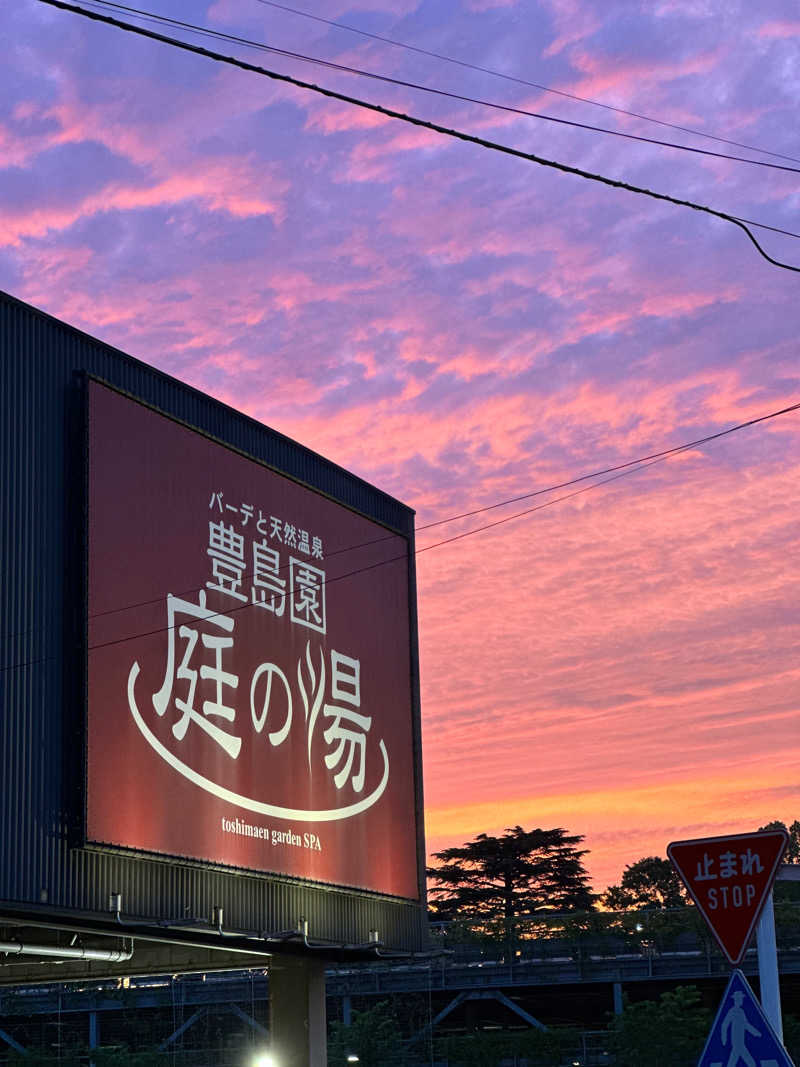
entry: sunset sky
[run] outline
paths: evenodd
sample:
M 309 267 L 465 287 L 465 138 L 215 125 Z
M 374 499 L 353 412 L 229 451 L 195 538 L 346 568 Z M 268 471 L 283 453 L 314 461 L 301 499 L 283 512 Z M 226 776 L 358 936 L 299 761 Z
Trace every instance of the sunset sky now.
M 584 835 L 595 889 L 619 880 L 625 863 L 664 851 L 672 839 L 738 831 L 800 817 L 800 563 L 798 531 L 800 411 L 783 415 L 473 536 L 425 550 L 436 543 L 575 491 L 566 489 L 430 528 L 431 524 L 691 441 L 800 401 L 800 275 L 769 264 L 736 226 L 695 211 L 567 175 L 170 48 L 30 0 L 7 0 L 0 11 L 0 287 L 247 413 L 354 471 L 416 509 L 427 836 L 430 851 L 515 825 L 565 828 Z M 800 19 L 794 0 L 298 0 L 315 20 L 261 0 L 149 0 L 149 10 L 279 48 L 515 108 L 756 160 L 768 167 L 637 142 L 373 80 L 177 29 L 163 30 L 218 51 L 540 156 L 800 234 Z M 800 266 L 800 239 L 754 229 L 771 257 Z M 629 112 L 715 136 L 716 140 L 633 117 Z

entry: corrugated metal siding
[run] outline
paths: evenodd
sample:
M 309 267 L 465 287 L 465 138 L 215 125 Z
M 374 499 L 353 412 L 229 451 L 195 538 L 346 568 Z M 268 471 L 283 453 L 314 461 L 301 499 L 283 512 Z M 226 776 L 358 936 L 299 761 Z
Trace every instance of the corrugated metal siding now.
M 80 372 L 93 374 L 413 539 L 413 511 L 321 457 L 200 393 L 10 297 L 0 293 L 0 903 L 96 912 L 107 916 L 108 893 L 122 891 L 124 914 L 152 920 L 210 915 L 213 905 L 223 906 L 226 926 L 253 931 L 293 929 L 301 915 L 309 920 L 309 937 L 361 944 L 375 928 L 386 945 L 398 950 L 420 950 L 426 943 L 421 909 L 409 903 L 261 877 L 78 847 L 83 808 L 83 639 L 80 606 L 83 572 Z M 418 785 L 418 823 L 422 820 L 421 781 Z M 415 734 L 419 745 L 418 706 Z

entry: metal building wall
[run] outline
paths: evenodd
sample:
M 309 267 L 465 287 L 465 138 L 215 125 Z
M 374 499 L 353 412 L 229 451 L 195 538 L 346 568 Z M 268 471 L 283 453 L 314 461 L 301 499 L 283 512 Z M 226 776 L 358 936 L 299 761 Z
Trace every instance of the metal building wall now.
M 305 916 L 311 938 L 361 944 L 374 929 L 391 949 L 414 951 L 424 948 L 427 936 L 422 908 L 410 903 L 245 873 L 205 869 L 198 865 L 80 848 L 83 799 L 83 703 L 84 695 L 83 451 L 82 373 L 91 373 L 409 537 L 413 567 L 413 511 L 323 458 L 207 396 L 5 294 L 0 294 L 0 913 L 19 908 L 43 918 L 59 913 L 93 913 L 107 919 L 109 893 L 122 892 L 124 913 L 148 920 L 209 915 L 213 906 L 223 906 L 226 926 L 252 931 L 291 929 Z M 412 573 L 411 593 L 419 866 L 424 873 L 415 589 Z

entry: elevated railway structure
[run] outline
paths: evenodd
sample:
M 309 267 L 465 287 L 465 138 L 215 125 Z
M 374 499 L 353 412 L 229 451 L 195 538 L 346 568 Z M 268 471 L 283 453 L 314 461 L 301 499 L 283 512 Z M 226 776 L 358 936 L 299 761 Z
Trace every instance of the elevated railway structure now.
M 484 1029 L 571 1025 L 590 1032 L 604 1028 L 613 1012 L 621 1012 L 625 1000 L 651 999 L 680 985 L 695 985 L 713 1008 L 731 971 L 727 963 L 707 939 L 684 931 L 676 940 L 676 947 L 660 949 L 646 939 L 636 946 L 609 935 L 566 940 L 551 938 L 514 940 L 511 944 L 486 938 L 448 945 L 448 936 L 439 934 L 437 954 L 426 958 L 378 959 L 371 963 L 333 965 L 325 972 L 329 1018 L 347 1024 L 354 1014 L 385 1001 L 408 1007 L 407 1017 L 419 1020 L 411 1038 Z M 264 967 L 229 971 L 87 980 L 77 983 L 32 984 L 0 988 L 0 1063 L 10 1051 L 49 1045 L 54 1050 L 82 1043 L 87 1047 L 133 1044 L 132 1040 L 171 1052 L 173 1062 L 199 1063 L 242 1063 L 241 1050 L 267 1044 L 269 1033 L 269 975 Z M 783 925 L 779 955 L 785 1010 L 800 1015 L 800 936 L 792 936 L 793 924 Z M 756 950 L 750 950 L 742 968 L 757 988 Z

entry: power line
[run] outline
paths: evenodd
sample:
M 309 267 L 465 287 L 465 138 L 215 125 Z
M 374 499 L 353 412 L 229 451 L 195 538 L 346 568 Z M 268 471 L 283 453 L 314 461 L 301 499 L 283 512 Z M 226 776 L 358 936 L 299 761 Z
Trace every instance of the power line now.
M 456 542 L 524 517 L 580 495 L 710 442 L 800 409 L 800 402 L 692 441 L 595 472 L 578 476 L 568 481 L 507 499 L 479 509 L 459 514 L 416 528 L 420 531 L 472 516 L 574 485 L 607 474 L 611 476 L 574 491 L 503 518 L 460 533 L 415 550 L 415 556 Z M 408 552 L 323 580 L 325 586 L 408 558 Z M 87 646 L 90 651 L 165 632 L 172 628 L 168 626 L 145 632 Z M 90 619 L 159 603 L 163 596 L 123 607 L 93 614 Z M 42 658 L 0 667 L 0 672 L 48 661 L 56 657 Z M 209 617 L 241 611 L 255 606 L 249 602 L 214 614 Z M 389 538 L 378 538 L 340 551 L 352 551 L 378 543 Z M 183 596 L 200 591 L 204 586 L 196 586 L 177 595 Z M 29 632 L 20 631 L 7 637 Z
M 666 460 L 666 456 L 638 467 L 623 471 L 607 479 L 582 488 L 574 492 L 541 504 L 471 531 L 454 536 L 416 550 L 415 556 L 509 522 L 592 490 L 600 486 L 637 472 L 645 467 Z M 87 652 L 91 652 L 168 632 L 177 628 L 177 623 L 118 638 L 86 645 Z M 338 581 L 357 576 L 383 566 L 408 559 L 408 552 L 400 554 L 331 578 L 326 578 L 322 584 L 326 587 Z M 227 608 L 223 611 L 215 612 L 204 617 L 205 621 L 258 607 L 249 602 Z M 57 656 L 48 656 L 0 667 L 0 673 L 54 660 Z
M 165 24 L 178 26 L 199 35 L 233 42 L 262 51 L 306 62 L 327 68 L 455 99 L 560 124 L 703 155 L 799 173 L 796 168 L 784 167 L 722 153 L 718 153 L 588 125 L 462 95 L 382 75 L 257 42 L 244 38 L 145 11 L 108 0 L 83 0 L 92 6 L 122 10 L 135 14 L 143 21 L 156 25 Z M 754 220 L 738 216 L 730 216 L 739 222 L 800 240 L 800 234 Z
M 522 78 L 410 44 L 304 11 L 272 0 L 257 0 L 261 4 L 357 34 L 361 36 L 446 62 L 463 68 L 482 73 L 574 101 L 592 105 L 603 109 L 698 137 L 794 162 L 800 163 L 799 158 L 714 135 L 710 133 L 662 120 L 657 118 L 527 80 Z
M 415 550 L 415 556 L 496 527 L 575 497 L 632 474 L 667 459 L 666 455 L 638 466 L 633 467 L 615 474 L 610 477 L 564 495 L 472 530 L 461 533 Z M 331 578 L 326 578 L 322 584 L 326 587 L 336 582 L 363 574 L 383 566 L 408 559 L 408 552 L 400 554 Z M 87 646 L 89 651 L 107 647 L 158 634 L 176 628 L 167 626 L 142 633 Z M 229 615 L 235 612 L 246 610 L 257 606 L 250 603 L 245 603 L 208 616 L 209 619 L 224 614 Z
M 247 71 L 370 111 L 468 143 L 592 181 L 653 199 L 692 209 L 726 221 L 740 228 L 747 236 L 760 255 L 768 262 L 782 269 L 800 273 L 800 267 L 777 260 L 765 251 L 747 225 L 734 216 L 698 203 L 651 190 L 520 150 L 354 97 L 249 63 L 243 60 L 213 52 L 205 48 L 150 30 L 59 0 L 39 0 L 41 2 L 178 48 Z
M 684 452 L 758 424 L 795 411 L 800 410 L 800 402 L 735 425 L 726 429 L 671 448 L 654 453 L 591 473 L 582 475 L 565 482 L 523 494 L 470 511 L 451 516 L 416 528 L 417 532 L 489 511 L 567 487 L 590 479 L 599 477 L 634 466 L 646 464 L 653 460 L 664 458 Z
M 83 0 L 89 6 L 128 12 L 151 24 L 178 27 L 191 33 L 236 44 L 329 69 L 424 93 L 572 128 L 679 151 L 781 171 L 800 174 L 800 168 L 685 145 L 558 117 L 430 86 L 288 50 L 166 16 L 136 8 L 110 0 Z
M 416 527 L 415 534 L 437 527 L 551 493 L 633 468 L 640 468 L 655 461 L 672 457 L 735 433 L 800 409 L 800 402 L 794 404 L 697 439 L 606 468 L 576 476 L 568 480 L 521 494 L 475 509 L 459 513 Z M 327 558 L 379 544 L 396 535 L 391 534 L 340 549 L 328 554 Z M 96 618 L 157 603 L 161 597 L 93 614 L 89 618 Z M 200 585 L 184 591 L 179 595 L 186 595 L 197 592 L 204 587 Z M 491 527 L 481 527 L 458 536 L 459 538 L 480 532 Z M 425 551 L 450 542 L 446 540 L 417 551 Z M 514 518 L 530 513 L 526 511 L 510 517 Z M 242 577 L 250 577 L 249 573 L 245 572 Z
M 781 228 L 759 222 L 735 215 L 737 221 L 753 226 L 790 237 L 795 238 L 800 238 L 800 234 Z
M 435 548 L 441 547 L 505 524 L 516 519 L 524 517 L 560 502 L 571 499 L 599 487 L 640 471 L 667 459 L 669 455 L 662 455 L 638 466 L 629 468 L 590 485 L 516 513 L 439 541 L 416 551 L 417 555 Z

